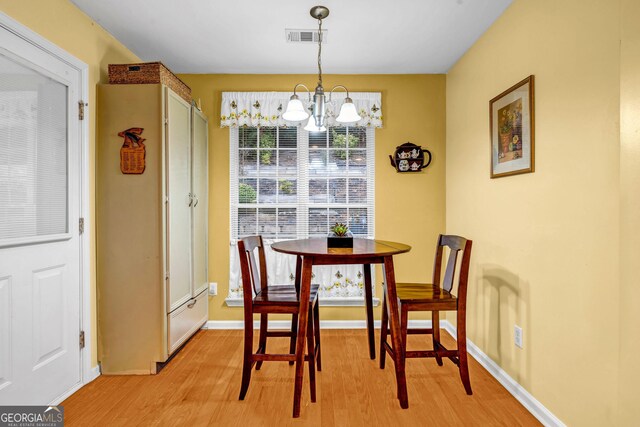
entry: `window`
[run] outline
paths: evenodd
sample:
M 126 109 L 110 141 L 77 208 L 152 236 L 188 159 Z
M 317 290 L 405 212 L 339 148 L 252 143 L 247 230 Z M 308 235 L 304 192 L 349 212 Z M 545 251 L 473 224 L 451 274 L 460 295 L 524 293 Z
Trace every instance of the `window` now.
M 231 140 L 230 149 L 230 213 L 231 219 L 230 274 L 229 296 L 226 300 L 228 305 L 242 305 L 242 294 L 236 240 L 249 235 L 261 234 L 265 240 L 269 279 L 271 283 L 292 283 L 295 277 L 295 257 L 276 253 L 270 250 L 270 244 L 276 240 L 326 236 L 334 222 L 346 222 L 355 236 L 374 238 L 374 129 L 361 127 L 332 127 L 325 132 L 309 133 L 298 127 L 241 127 L 230 129 Z M 323 266 L 314 268 L 314 282 L 319 284 L 319 295 L 324 304 L 345 305 L 359 304 L 363 301 L 364 281 L 361 265 Z
M 355 236 L 374 238 L 374 130 L 370 128 L 354 127 L 333 127 L 324 132 L 309 133 L 297 127 L 242 127 L 231 129 L 231 241 L 250 235 L 260 234 L 266 239 L 284 239 L 326 236 L 334 223 L 339 222 L 347 223 Z
M 325 105 L 328 131 L 310 133 L 284 120 L 281 115 L 292 93 L 286 92 L 223 92 L 220 115 L 220 126 L 230 128 L 230 260 L 228 305 L 242 306 L 242 287 L 236 241 L 245 236 L 259 234 L 264 237 L 269 283 L 292 283 L 295 278 L 296 257 L 272 252 L 269 246 L 276 240 L 326 236 L 334 222 L 346 222 L 356 237 L 374 238 L 375 129 L 382 126 L 381 94 L 377 92 L 351 92 L 350 96 L 362 118 L 354 127 L 341 127 L 334 119 L 347 93 L 333 93 L 333 100 Z M 314 282 L 319 285 L 319 296 L 323 304 L 346 305 L 363 305 L 364 279 L 361 265 L 313 267 Z

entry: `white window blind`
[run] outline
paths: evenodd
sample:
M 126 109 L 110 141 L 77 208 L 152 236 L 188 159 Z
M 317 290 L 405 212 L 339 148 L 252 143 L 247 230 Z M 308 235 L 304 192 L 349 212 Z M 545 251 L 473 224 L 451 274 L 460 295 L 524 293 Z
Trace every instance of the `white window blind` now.
M 231 240 L 257 234 L 269 239 L 287 239 L 326 236 L 335 222 L 347 223 L 355 236 L 374 238 L 374 130 L 370 128 L 349 127 L 331 128 L 324 132 L 309 133 L 299 128 L 263 128 L 245 127 L 231 129 L 231 178 L 230 182 L 231 230 Z
M 68 189 L 67 166 L 68 158 L 67 135 L 67 87 L 0 54 L 0 84 L 3 89 L 0 93 L 0 245 L 23 239 L 64 234 L 68 232 Z
M 328 236 L 331 226 L 337 222 L 347 223 L 355 237 L 374 238 L 375 179 L 375 129 L 360 127 L 332 127 L 324 132 L 308 132 L 298 127 L 230 127 L 230 199 L 231 249 L 230 298 L 241 297 L 236 241 L 246 236 L 261 234 L 268 245 L 277 240 Z M 361 266 L 329 266 L 314 268 L 314 283 L 320 283 L 320 295 L 323 299 L 352 297 L 361 298 L 363 294 L 363 276 Z M 295 257 L 274 253 L 267 246 L 267 256 L 269 279 L 271 283 L 289 283 L 294 279 Z

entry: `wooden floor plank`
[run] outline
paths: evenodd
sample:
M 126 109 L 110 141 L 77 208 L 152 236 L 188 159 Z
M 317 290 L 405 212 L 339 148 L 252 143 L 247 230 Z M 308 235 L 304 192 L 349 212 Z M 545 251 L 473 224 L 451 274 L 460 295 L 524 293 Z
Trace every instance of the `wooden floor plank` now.
M 132 426 L 187 426 L 194 427 L 210 425 L 229 426 L 360 426 L 383 425 L 406 426 L 426 425 L 433 426 L 523 426 L 540 425 L 534 417 L 474 360 L 470 358 L 470 373 L 474 396 L 466 396 L 456 365 L 445 359 L 444 367 L 438 367 L 434 359 L 408 359 L 407 366 L 409 409 L 401 409 L 395 396 L 396 390 L 393 362 L 387 359 L 387 368 L 380 371 L 377 360 L 369 360 L 366 331 L 360 330 L 322 330 L 323 372 L 317 372 L 317 403 L 311 403 L 306 368 L 299 420 L 291 418 L 295 368 L 284 362 L 266 362 L 260 371 L 253 371 L 249 390 L 244 401 L 238 401 L 241 373 L 242 351 L 242 331 L 209 330 L 197 333 L 163 370 L 156 376 L 101 376 L 63 402 L 66 426 Z M 288 352 L 288 340 L 269 339 L 269 352 Z M 410 349 L 431 341 L 419 336 L 410 336 L 407 343 Z M 443 344 L 454 347 L 454 340 L 443 332 Z

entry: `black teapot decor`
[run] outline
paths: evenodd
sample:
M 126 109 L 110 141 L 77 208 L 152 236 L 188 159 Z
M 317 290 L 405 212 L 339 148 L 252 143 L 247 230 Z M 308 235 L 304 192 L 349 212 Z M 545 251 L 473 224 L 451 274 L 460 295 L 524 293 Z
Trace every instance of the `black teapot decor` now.
M 397 147 L 394 154 L 389 156 L 390 158 L 391 165 L 396 168 L 397 172 L 418 172 L 430 165 L 432 158 L 430 151 L 426 149 L 424 149 L 420 146 L 408 142 Z M 428 155 L 428 160 L 425 160 L 425 155 Z

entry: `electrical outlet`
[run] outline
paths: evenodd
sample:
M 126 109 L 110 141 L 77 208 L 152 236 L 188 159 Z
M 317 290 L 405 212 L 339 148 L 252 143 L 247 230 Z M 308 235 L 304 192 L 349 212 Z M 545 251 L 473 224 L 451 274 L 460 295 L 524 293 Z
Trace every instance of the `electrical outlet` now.
M 516 346 L 520 348 L 523 348 L 523 332 L 522 328 L 517 325 L 514 325 L 514 341 Z
M 209 295 L 213 296 L 217 295 L 217 285 L 219 285 L 215 282 L 210 282 L 209 285 Z

